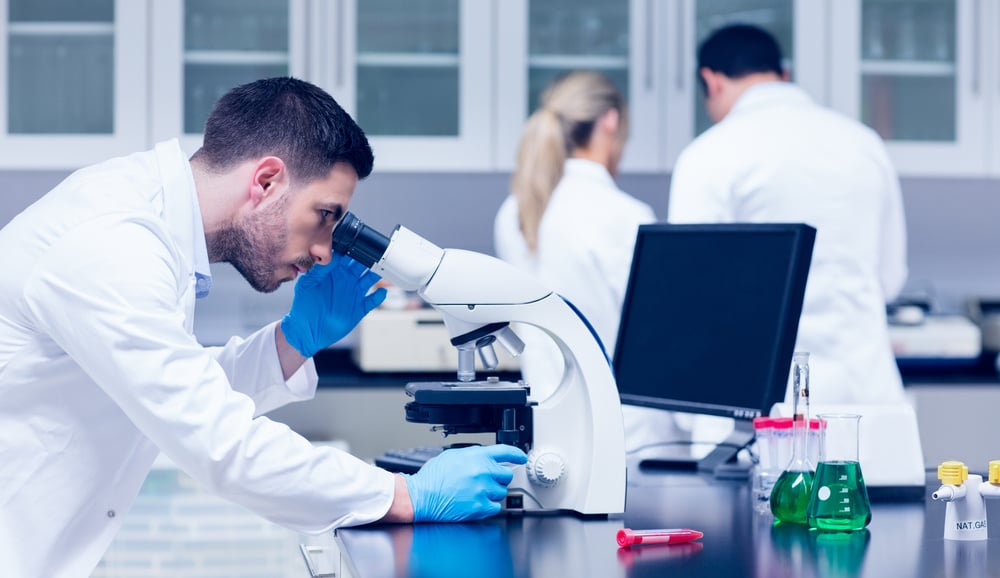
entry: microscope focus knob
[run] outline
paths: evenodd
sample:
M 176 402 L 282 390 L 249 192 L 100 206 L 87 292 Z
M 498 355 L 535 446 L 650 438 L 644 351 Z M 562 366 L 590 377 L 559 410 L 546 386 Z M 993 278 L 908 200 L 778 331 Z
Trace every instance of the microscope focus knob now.
M 526 468 L 529 479 L 536 484 L 545 487 L 551 487 L 557 484 L 564 474 L 566 469 L 564 457 L 553 451 L 545 450 L 530 452 Z

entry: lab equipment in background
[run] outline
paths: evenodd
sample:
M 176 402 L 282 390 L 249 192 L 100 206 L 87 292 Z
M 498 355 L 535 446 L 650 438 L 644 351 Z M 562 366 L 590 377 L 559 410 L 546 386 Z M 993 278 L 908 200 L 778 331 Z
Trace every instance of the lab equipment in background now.
M 966 304 L 968 316 L 980 329 L 982 350 L 988 353 L 995 354 L 1000 351 L 1000 298 L 994 297 L 975 297 L 969 299 Z
M 442 249 L 399 225 L 388 239 L 347 212 L 333 233 L 333 251 L 347 254 L 404 290 L 413 290 L 442 315 L 452 343 L 458 350 L 456 382 L 408 383 L 406 393 L 414 399 L 405 406 L 407 421 L 434 424 L 432 428 L 445 434 L 495 432 L 497 442 L 517 446 L 529 454 L 528 464 L 514 467 L 504 509 L 523 512 L 573 511 L 587 516 L 624 513 L 626 472 L 623 423 L 614 377 L 604 352 L 585 320 L 559 296 L 539 284 L 533 277 L 496 258 L 470 251 Z M 534 384 L 500 382 L 496 377 L 476 382 L 476 354 L 487 371 L 498 365 L 493 345 L 499 343 L 515 356 L 525 347 L 508 325 L 515 322 L 536 326 L 550 335 L 562 352 L 567 366 L 559 383 Z
M 862 416 L 855 414 L 820 414 L 820 419 L 826 426 L 824 457 L 817 466 L 807 509 L 807 519 L 810 527 L 830 531 L 855 531 L 864 529 L 871 521 L 870 503 L 858 457 L 858 423 Z
M 458 351 L 452 344 L 441 313 L 431 308 L 421 308 L 389 309 L 381 307 L 368 314 L 357 326 L 357 344 L 353 352 L 353 359 L 364 372 L 442 372 L 454 370 L 458 362 Z M 502 348 L 498 352 L 497 371 L 517 371 L 520 365 L 517 358 L 508 354 Z
M 807 522 L 807 509 L 814 476 L 814 469 L 808 458 L 809 420 L 809 369 L 807 352 L 796 352 L 793 356 L 792 372 L 793 382 L 793 440 L 792 457 L 775 483 L 772 492 L 770 502 L 772 513 L 779 522 L 803 524 Z
M 977 361 L 982 351 L 982 337 L 979 327 L 964 315 L 926 315 L 919 322 L 903 324 L 890 318 L 889 335 L 894 354 L 901 363 L 914 362 L 925 362 L 960 364 L 971 364 Z
M 735 425 L 728 437 L 691 439 L 713 443 L 715 449 L 701 459 L 693 459 L 689 447 L 682 456 L 669 451 L 681 447 L 676 440 L 651 440 L 638 455 L 641 467 L 696 469 L 721 477 L 748 478 L 751 464 L 737 459 L 738 453 L 753 441 L 752 419 L 763 415 L 784 398 L 816 232 L 810 225 L 763 223 L 677 225 L 659 223 L 639 226 L 614 359 L 615 374 L 622 403 L 680 412 L 733 418 Z
M 969 316 L 954 314 L 932 313 L 932 296 L 922 295 L 899 299 L 888 305 L 886 310 L 890 340 L 894 354 L 901 365 L 941 364 L 954 365 L 963 365 L 976 363 L 983 349 L 984 337 L 980 327 L 976 322 L 972 301 L 969 305 Z
M 989 461 L 988 474 L 988 481 L 983 481 L 982 476 L 975 474 L 969 474 L 967 466 L 960 461 L 946 461 L 938 466 L 938 477 L 943 485 L 932 494 L 932 499 L 946 501 L 946 510 L 944 526 L 944 539 L 965 541 L 986 540 L 988 536 L 985 498 L 993 498 L 1000 497 L 1000 460 Z

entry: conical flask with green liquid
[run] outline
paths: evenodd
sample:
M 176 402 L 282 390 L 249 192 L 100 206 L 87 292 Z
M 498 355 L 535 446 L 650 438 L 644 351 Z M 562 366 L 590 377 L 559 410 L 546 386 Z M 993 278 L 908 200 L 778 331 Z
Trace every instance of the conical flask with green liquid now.
M 793 356 L 793 441 L 792 454 L 789 462 L 775 483 L 770 498 L 771 511 L 778 523 L 807 524 L 807 512 L 814 476 L 814 467 L 808 460 L 809 412 L 809 375 L 808 352 L 796 352 Z

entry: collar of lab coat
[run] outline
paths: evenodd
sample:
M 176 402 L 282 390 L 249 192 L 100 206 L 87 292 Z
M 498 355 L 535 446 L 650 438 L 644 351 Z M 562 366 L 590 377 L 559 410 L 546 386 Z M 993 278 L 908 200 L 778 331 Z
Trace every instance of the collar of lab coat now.
M 188 255 L 192 255 L 195 274 L 195 288 L 197 298 L 207 297 L 212 286 L 212 279 L 207 251 L 204 228 L 193 176 L 189 162 L 176 139 L 157 143 L 155 150 L 163 179 L 164 203 L 168 225 L 174 238 Z
M 799 87 L 789 82 L 777 81 L 756 84 L 747 88 L 734 104 L 729 114 L 737 114 L 743 111 L 764 107 L 778 105 L 782 106 L 808 104 L 812 102 L 811 98 Z
M 612 176 L 611 176 L 606 167 L 596 162 L 587 159 L 577 158 L 570 158 L 565 161 L 564 168 L 564 176 L 581 177 L 596 181 L 600 181 L 612 187 L 617 187 Z

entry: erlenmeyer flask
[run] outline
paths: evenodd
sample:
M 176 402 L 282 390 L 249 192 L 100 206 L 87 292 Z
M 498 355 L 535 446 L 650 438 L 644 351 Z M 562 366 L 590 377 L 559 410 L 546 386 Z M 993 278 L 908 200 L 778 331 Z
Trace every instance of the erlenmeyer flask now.
M 791 459 L 773 486 L 770 498 L 771 511 L 778 522 L 801 524 L 807 524 L 807 510 L 814 474 L 813 468 L 808 458 L 809 412 L 809 377 L 808 352 L 796 352 L 793 356 L 793 443 Z
M 810 527 L 828 531 L 852 531 L 864 529 L 871 521 L 870 503 L 858 457 L 858 427 L 861 416 L 856 414 L 821 414 L 819 418 L 826 422 L 825 458 L 818 464 L 807 509 L 807 516 Z

